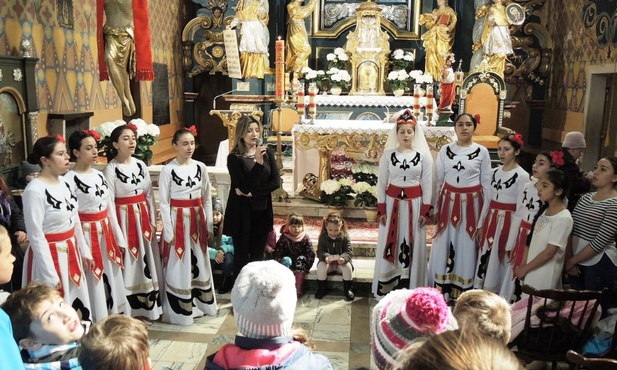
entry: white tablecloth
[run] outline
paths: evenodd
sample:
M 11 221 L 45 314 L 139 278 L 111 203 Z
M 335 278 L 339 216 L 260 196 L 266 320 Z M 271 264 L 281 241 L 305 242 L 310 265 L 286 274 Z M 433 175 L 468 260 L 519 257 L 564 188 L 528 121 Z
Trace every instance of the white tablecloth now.
M 229 140 L 227 139 L 220 142 L 217 154 L 215 165 L 215 167 L 227 167 L 227 157 L 229 153 Z

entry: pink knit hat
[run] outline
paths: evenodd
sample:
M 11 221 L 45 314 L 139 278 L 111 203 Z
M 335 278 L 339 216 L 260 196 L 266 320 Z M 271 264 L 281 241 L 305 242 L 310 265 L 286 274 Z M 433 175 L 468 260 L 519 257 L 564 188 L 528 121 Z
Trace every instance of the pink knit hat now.
M 386 369 L 396 365 L 396 353 L 411 343 L 414 339 L 424 336 L 440 333 L 449 330 L 455 330 L 459 327 L 440 291 L 434 288 L 417 288 L 413 290 L 395 290 L 386 295 L 375 307 L 372 312 L 371 339 L 372 354 L 376 365 L 380 369 Z

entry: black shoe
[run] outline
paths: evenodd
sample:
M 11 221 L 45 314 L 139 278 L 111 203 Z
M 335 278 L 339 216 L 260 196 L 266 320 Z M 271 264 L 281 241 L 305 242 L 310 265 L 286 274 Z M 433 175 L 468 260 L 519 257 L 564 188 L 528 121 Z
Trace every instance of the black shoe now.
M 344 291 L 345 297 L 347 301 L 353 301 L 355 297 L 354 292 L 353 294 L 352 286 L 353 280 L 343 281 L 343 282 L 344 287 Z
M 219 294 L 225 294 L 229 292 L 232 289 L 234 282 L 232 277 L 225 277 L 227 278 L 223 278 L 223 282 L 222 282 L 221 286 L 218 291 Z
M 316 293 L 315 294 L 315 298 L 318 299 L 322 299 L 326 294 L 326 280 L 319 280 L 317 281 L 318 285 L 318 289 Z

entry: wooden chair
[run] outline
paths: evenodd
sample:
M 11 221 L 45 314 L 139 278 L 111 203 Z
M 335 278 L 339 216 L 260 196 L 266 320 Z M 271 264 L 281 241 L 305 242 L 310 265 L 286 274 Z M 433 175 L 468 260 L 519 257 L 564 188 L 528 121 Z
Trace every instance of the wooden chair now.
M 567 353 L 566 357 L 569 362 L 575 365 L 575 370 L 583 369 L 594 370 L 613 370 L 617 369 L 617 359 L 601 358 L 587 358 L 583 356 L 575 351 L 569 350 Z
M 276 143 L 278 139 L 277 137 L 279 132 L 281 133 L 281 142 L 285 144 L 291 144 L 293 140 L 291 133 L 295 123 L 297 123 L 299 118 L 298 112 L 295 108 L 287 107 L 282 107 L 281 112 L 282 117 L 279 128 L 279 109 L 271 109 L 270 114 L 269 127 L 271 131 L 271 134 L 268 138 L 268 142 Z
M 518 357 L 526 362 L 539 361 L 552 362 L 552 368 L 557 370 L 557 361 L 566 361 L 566 353 L 570 350 L 580 350 L 581 346 L 592 336 L 592 325 L 595 316 L 599 315 L 598 310 L 599 304 L 598 300 L 604 292 L 546 289 L 548 290 L 537 290 L 530 286 L 524 284 L 522 291 L 530 296 L 526 314 L 524 329 L 512 344 L 513 351 Z

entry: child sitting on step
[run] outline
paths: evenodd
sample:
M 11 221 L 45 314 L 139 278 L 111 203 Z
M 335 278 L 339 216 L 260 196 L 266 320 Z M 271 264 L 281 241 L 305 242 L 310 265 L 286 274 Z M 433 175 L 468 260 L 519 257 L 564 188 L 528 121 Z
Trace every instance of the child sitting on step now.
M 214 198 L 212 202 L 213 206 L 212 214 L 213 216 L 213 232 L 209 241 L 208 252 L 211 264 L 213 270 L 222 270 L 223 276 L 223 280 L 218 290 L 218 294 L 224 294 L 230 291 L 233 284 L 233 268 L 234 246 L 231 236 L 223 235 L 224 218 L 222 202 L 219 198 Z
M 346 300 L 350 301 L 354 301 L 354 294 L 352 288 L 353 277 L 352 276 L 353 269 L 352 260 L 353 255 L 350 238 L 346 226 L 345 221 L 339 213 L 334 212 L 327 215 L 324 219 L 321 232 L 318 241 L 317 256 L 319 260 L 317 268 L 318 289 L 314 298 L 321 299 L 326 295 L 327 281 L 327 277 L 328 273 L 335 272 L 343 276 L 344 291 Z
M 288 215 L 286 224 L 281 227 L 281 234 L 272 255 L 275 260 L 282 263 L 291 269 L 295 276 L 297 296 L 300 297 L 303 295 L 303 284 L 305 276 L 310 270 L 313 264 L 315 257 L 315 252 L 309 236 L 304 230 L 304 220 L 302 215 L 297 213 L 292 213 Z

